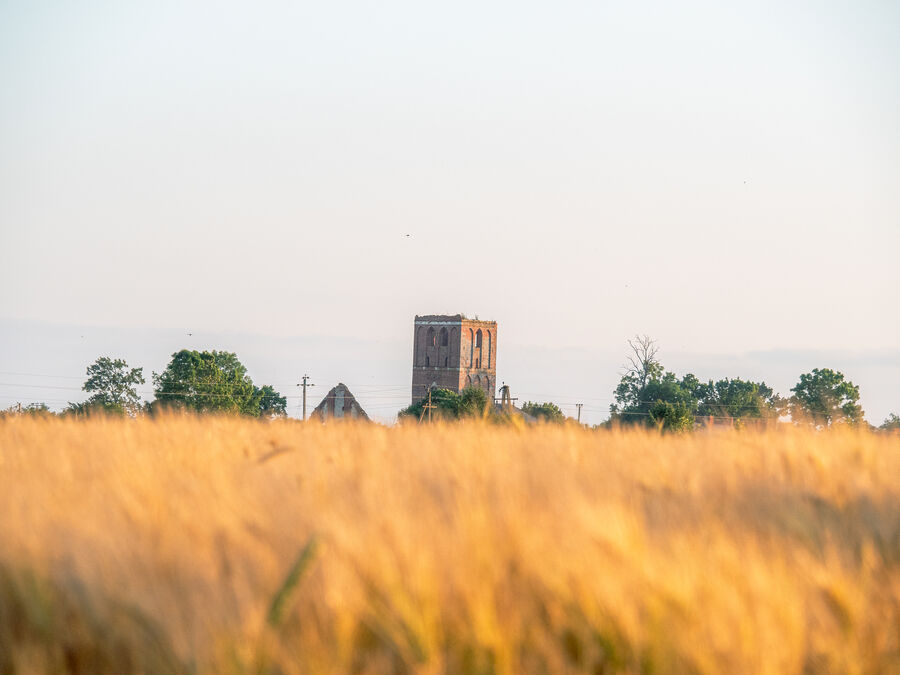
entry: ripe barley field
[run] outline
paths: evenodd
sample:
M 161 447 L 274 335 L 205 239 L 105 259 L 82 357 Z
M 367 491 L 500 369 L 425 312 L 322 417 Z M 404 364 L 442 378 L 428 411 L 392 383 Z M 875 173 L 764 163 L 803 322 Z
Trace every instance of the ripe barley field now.
M 181 417 L 146 420 L 43 420 L 18 417 L 0 420 L 0 673 L 66 672 L 237 673 L 900 673 L 900 437 L 867 433 L 731 432 L 677 436 L 555 427 L 329 425 Z

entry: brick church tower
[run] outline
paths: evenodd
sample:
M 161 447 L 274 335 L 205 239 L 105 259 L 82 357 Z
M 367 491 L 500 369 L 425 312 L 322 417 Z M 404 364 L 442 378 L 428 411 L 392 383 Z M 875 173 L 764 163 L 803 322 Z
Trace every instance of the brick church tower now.
M 494 398 L 496 382 L 497 327 L 496 321 L 470 320 L 459 314 L 415 316 L 414 335 L 412 397 L 413 403 L 425 397 L 429 386 L 435 385 L 458 393 L 468 386 L 476 386 L 485 390 L 491 402 Z

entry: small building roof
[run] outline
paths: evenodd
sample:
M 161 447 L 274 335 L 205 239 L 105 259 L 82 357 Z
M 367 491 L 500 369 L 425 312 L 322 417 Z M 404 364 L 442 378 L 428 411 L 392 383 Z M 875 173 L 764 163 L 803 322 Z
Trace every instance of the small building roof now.
M 311 413 L 310 419 L 316 418 L 322 421 L 337 419 L 369 420 L 368 416 L 345 384 L 340 383 L 331 389 Z

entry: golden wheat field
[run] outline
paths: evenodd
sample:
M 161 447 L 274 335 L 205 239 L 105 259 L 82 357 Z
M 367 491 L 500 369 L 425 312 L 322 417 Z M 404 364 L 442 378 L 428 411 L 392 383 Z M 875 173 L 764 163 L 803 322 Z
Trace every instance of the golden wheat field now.
M 64 672 L 337 673 L 900 673 L 900 437 L 867 433 L 731 432 L 677 436 L 558 427 L 330 425 L 171 417 L 153 420 L 0 419 L 0 673 Z

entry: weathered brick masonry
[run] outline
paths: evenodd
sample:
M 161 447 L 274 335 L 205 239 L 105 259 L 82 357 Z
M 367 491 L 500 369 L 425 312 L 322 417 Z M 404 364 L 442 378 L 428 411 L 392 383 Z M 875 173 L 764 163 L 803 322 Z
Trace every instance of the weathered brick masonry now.
M 314 410 L 311 414 L 310 419 L 317 419 L 321 421 L 340 419 L 369 420 L 368 416 L 344 383 L 340 383 L 331 389 Z
M 470 320 L 458 314 L 454 315 L 428 315 L 415 317 L 412 392 L 412 401 L 416 402 L 426 396 L 428 387 L 432 385 L 458 392 L 468 386 L 476 386 L 485 390 L 491 401 L 495 395 L 496 377 L 497 325 L 495 321 Z

